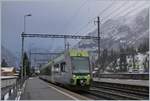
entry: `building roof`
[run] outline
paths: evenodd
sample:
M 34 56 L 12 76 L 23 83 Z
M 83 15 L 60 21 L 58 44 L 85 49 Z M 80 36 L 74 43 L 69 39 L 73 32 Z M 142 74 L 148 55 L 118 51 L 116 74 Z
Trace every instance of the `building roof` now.
M 16 68 L 14 67 L 1 67 L 1 71 L 6 72 L 11 72 Z

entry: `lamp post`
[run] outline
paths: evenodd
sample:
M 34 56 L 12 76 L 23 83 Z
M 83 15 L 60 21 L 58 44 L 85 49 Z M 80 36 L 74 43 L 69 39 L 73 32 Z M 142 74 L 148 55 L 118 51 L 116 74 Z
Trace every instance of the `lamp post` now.
M 26 69 L 25 67 L 23 72 L 23 69 L 24 65 L 23 60 L 24 48 L 24 37 L 22 35 L 22 74 L 21 72 L 22 76 L 21 76 L 23 80 L 23 73 L 25 70 L 25 78 L 26 76 Z M 24 32 L 21 34 L 26 34 L 26 17 L 33 16 L 31 14 L 28 14 L 24 15 Z
M 27 14 L 25 15 L 24 16 L 24 32 L 26 35 L 26 17 L 33 16 L 31 14 Z

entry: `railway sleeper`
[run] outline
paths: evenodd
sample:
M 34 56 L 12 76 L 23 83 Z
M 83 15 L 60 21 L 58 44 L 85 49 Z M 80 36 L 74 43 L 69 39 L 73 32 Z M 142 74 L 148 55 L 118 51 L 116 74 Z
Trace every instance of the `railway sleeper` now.
M 94 82 L 96 81 L 92 82 L 92 86 L 100 86 L 98 85 L 105 86 L 115 88 L 123 89 L 135 91 L 140 92 L 149 93 L 149 88 L 144 86 L 137 86 L 133 85 L 121 84 L 113 83 L 99 82 Z
M 112 91 L 109 90 L 109 91 L 103 89 L 99 90 L 101 89 L 96 89 L 91 91 L 93 92 L 100 96 L 107 97 L 108 99 L 115 100 L 145 100 L 142 98 L 140 98 L 128 95 L 129 94 L 123 94 Z
M 145 92 L 141 91 L 143 92 L 140 91 L 140 92 L 136 90 L 137 91 L 133 90 L 125 89 L 119 88 L 115 88 L 107 86 L 100 85 L 98 86 L 92 86 L 98 88 L 102 88 L 114 90 L 128 93 L 137 95 L 144 96 L 142 97 L 147 96 L 148 98 L 149 94 L 150 93 Z

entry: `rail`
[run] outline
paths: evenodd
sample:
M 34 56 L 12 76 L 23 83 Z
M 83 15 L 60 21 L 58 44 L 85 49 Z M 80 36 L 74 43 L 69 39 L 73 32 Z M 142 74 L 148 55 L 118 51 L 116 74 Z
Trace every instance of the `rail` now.
M 106 74 L 102 73 L 104 74 L 98 74 L 100 75 L 96 74 L 96 76 L 94 73 L 94 77 L 106 78 L 117 79 L 127 79 L 140 80 L 149 80 L 149 74 L 145 74 L 147 73 L 143 74 L 131 73 L 123 73 L 125 74 L 121 73 L 119 73 L 113 74 L 115 73 L 110 74 Z
M 99 96 L 104 98 L 108 100 L 108 99 L 113 100 L 126 100 L 124 99 L 129 100 L 148 100 L 149 98 L 149 87 L 143 86 L 139 86 L 123 84 L 112 83 L 102 82 L 93 82 L 92 85 L 92 89 L 89 91 L 87 92 L 90 94 L 94 94 L 95 96 Z

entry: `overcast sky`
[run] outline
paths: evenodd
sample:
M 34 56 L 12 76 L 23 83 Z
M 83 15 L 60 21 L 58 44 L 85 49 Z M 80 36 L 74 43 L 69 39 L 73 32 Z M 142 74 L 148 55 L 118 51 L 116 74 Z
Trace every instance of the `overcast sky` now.
M 95 26 L 93 21 L 97 19 L 92 19 L 99 15 L 101 17 L 102 21 L 103 22 L 109 18 L 115 18 L 119 16 L 123 16 L 127 11 L 132 11 L 131 15 L 132 14 L 138 10 L 148 6 L 148 0 L 48 0 L 28 1 L 5 1 L 3 0 L 2 4 L 1 5 L 2 31 L 2 45 L 8 49 L 13 53 L 19 55 L 21 51 L 21 38 L 20 36 L 23 31 L 23 21 L 24 15 L 28 14 L 32 14 L 32 16 L 26 18 L 26 33 L 38 33 L 59 34 L 75 34 L 76 32 L 80 32 L 76 34 L 84 35 L 96 28 L 96 24 Z M 49 51 L 51 51 L 57 49 L 61 49 L 61 51 L 64 47 L 63 43 L 63 39 L 44 39 L 28 38 L 26 39 L 25 40 L 25 50 L 28 50 L 30 48 L 40 48 L 39 50 L 45 49 Z M 71 41 L 72 40 L 68 41 L 73 45 L 78 41 Z M 84 26 L 88 23 L 89 22 L 88 26 Z

